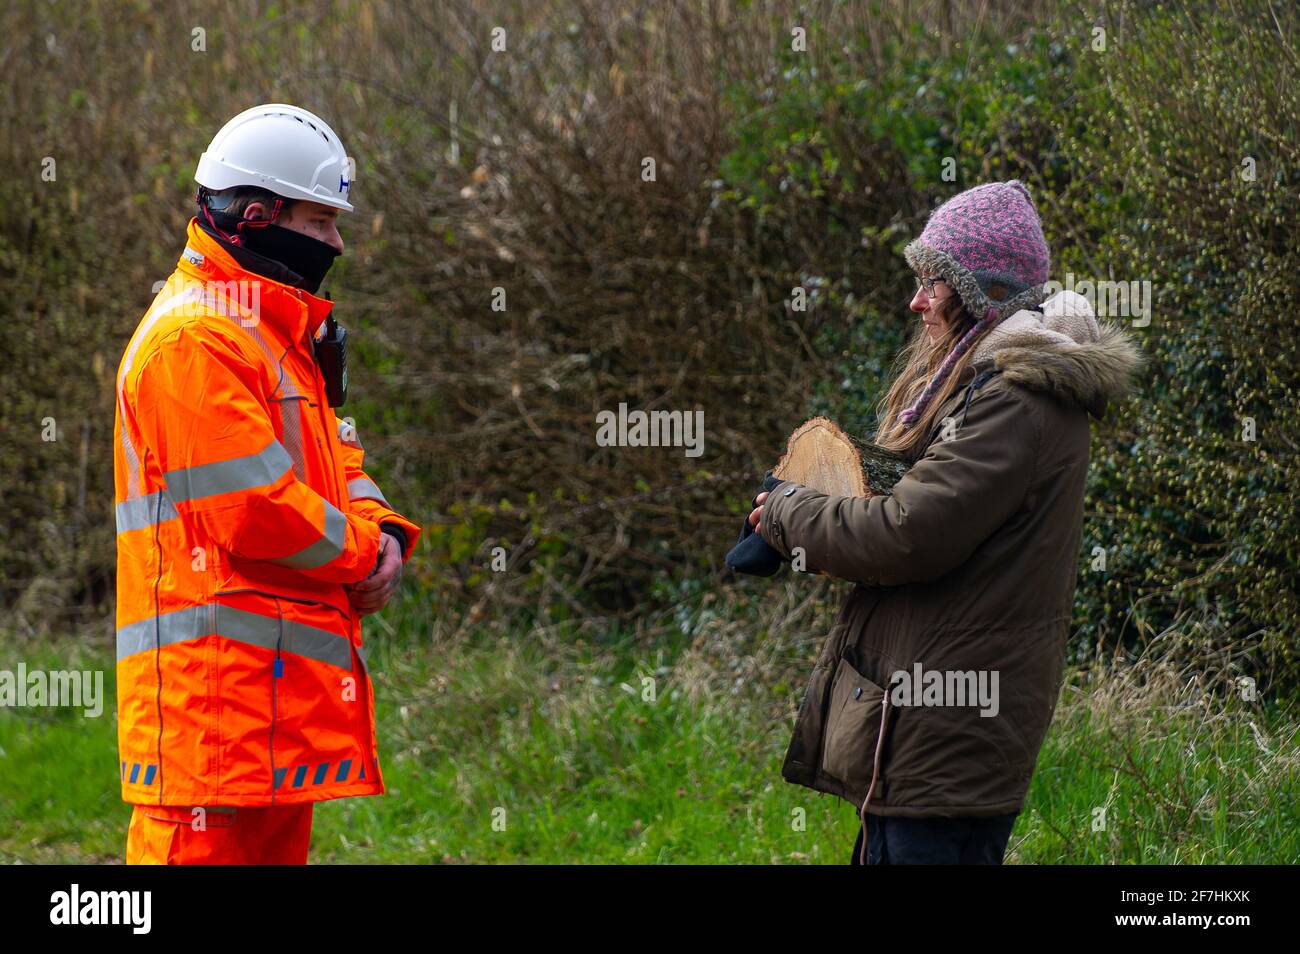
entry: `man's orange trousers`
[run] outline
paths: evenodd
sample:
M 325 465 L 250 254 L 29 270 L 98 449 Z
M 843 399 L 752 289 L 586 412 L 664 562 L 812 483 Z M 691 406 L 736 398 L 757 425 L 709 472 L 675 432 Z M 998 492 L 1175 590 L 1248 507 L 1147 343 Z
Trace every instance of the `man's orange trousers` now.
M 135 805 L 128 830 L 126 853 L 126 864 L 306 864 L 309 848 L 313 803 L 282 806 L 256 807 L 210 807 L 200 810 L 187 806 Z

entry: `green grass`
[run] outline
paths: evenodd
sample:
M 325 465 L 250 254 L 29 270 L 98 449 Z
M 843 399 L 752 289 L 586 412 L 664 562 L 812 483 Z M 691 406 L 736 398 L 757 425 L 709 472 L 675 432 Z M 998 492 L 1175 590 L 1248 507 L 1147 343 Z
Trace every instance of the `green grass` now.
M 779 772 L 811 645 L 808 620 L 782 609 L 769 617 L 699 605 L 631 630 L 590 622 L 551 629 L 499 629 L 489 624 L 459 635 L 412 596 L 370 626 L 387 796 L 321 802 L 316 810 L 311 859 L 320 862 L 842 863 L 851 850 L 857 818 L 848 804 L 783 782 Z M 1249 705 L 1215 697 L 1179 698 L 1181 683 L 1156 666 L 1076 673 L 1063 697 L 1007 854 L 1008 863 L 1296 862 L 1300 857 L 1300 821 L 1296 802 L 1299 734 L 1292 705 Z M 121 858 L 129 809 L 117 799 L 114 717 L 110 708 L 103 718 L 88 719 L 61 710 L 4 710 L 0 721 L 0 861 L 115 862 Z M 11 637 L 0 642 L 0 668 L 103 668 L 112 699 L 111 651 L 57 639 L 38 653 Z M 1105 829 L 1094 831 L 1094 809 L 1106 807 Z M 655 701 L 643 698 L 643 678 L 654 678 Z

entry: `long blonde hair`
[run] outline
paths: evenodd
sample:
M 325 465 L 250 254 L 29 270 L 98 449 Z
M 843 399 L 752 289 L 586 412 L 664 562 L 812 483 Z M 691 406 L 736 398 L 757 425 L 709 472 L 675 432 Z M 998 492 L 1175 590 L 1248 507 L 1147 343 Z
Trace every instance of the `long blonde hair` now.
M 924 325 L 919 326 L 895 363 L 900 371 L 877 407 L 879 425 L 873 442 L 882 447 L 912 457 L 921 451 L 931 432 L 939 410 L 958 388 L 964 371 L 973 361 L 978 340 L 958 359 L 937 392 L 911 427 L 902 426 L 898 417 L 912 404 L 925 388 L 946 357 L 976 323 L 955 293 L 945 299 L 939 316 L 946 330 L 938 341 L 932 341 Z M 994 282 L 988 289 L 988 295 L 995 300 L 1005 300 L 1009 289 Z M 991 331 L 991 326 L 980 335 L 980 340 Z

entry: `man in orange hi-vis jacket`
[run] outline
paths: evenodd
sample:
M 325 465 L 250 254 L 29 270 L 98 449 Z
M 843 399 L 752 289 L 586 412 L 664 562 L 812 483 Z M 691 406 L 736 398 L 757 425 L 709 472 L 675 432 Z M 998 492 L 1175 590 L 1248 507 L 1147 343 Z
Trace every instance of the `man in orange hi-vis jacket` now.
M 382 608 L 396 589 L 420 530 L 393 510 L 363 468 L 363 451 L 353 426 L 334 414 L 346 390 L 345 335 L 330 316 L 331 303 L 315 293 L 342 244 L 334 219 L 350 205 L 351 165 L 333 129 L 308 111 L 278 103 L 246 110 L 222 127 L 198 163 L 198 209 L 177 267 L 143 318 L 124 353 L 116 381 L 115 467 L 118 564 L 117 655 L 121 797 L 134 806 L 127 839 L 127 863 L 306 863 L 314 801 L 385 792 L 377 756 L 373 703 L 359 618 Z

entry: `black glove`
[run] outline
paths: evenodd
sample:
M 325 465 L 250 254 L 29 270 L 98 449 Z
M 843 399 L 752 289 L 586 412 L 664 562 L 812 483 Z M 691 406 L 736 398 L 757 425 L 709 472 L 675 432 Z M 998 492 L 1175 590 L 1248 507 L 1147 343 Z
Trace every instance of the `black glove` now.
M 725 560 L 727 566 L 736 572 L 767 577 L 774 575 L 780 568 L 781 564 L 786 558 L 768 544 L 749 522 L 747 513 L 743 521 L 739 542 L 727 554 Z M 784 481 L 774 477 L 771 470 L 764 475 L 763 491 L 773 493 Z

